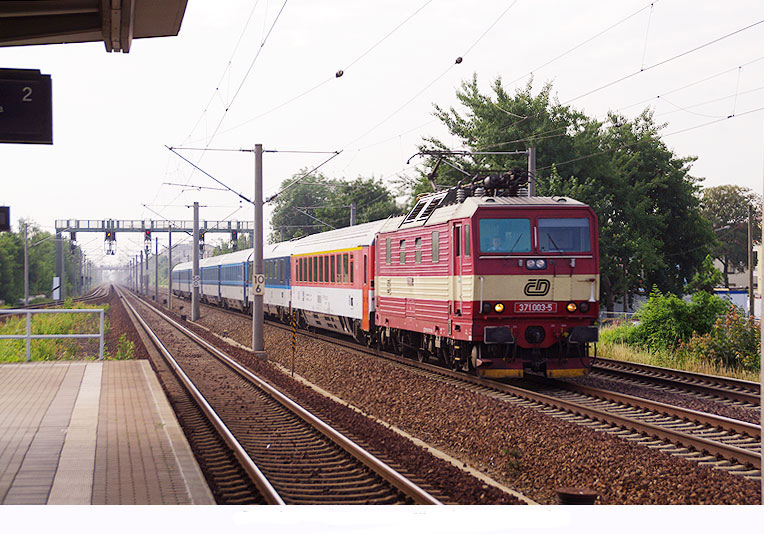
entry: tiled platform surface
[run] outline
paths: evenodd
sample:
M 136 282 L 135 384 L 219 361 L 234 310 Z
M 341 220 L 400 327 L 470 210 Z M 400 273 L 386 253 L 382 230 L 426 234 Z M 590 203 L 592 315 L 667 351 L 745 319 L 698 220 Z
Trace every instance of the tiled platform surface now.
M 129 504 L 134 505 L 215 504 L 212 496 L 165 396 L 147 360 L 134 361 L 68 362 L 0 364 L 0 504 Z

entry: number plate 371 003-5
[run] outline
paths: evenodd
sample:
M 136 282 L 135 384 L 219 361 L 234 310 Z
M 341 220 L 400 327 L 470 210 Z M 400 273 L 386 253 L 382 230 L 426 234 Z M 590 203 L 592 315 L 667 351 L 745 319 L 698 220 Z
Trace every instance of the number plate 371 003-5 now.
M 557 303 L 553 302 L 514 302 L 514 313 L 557 313 Z

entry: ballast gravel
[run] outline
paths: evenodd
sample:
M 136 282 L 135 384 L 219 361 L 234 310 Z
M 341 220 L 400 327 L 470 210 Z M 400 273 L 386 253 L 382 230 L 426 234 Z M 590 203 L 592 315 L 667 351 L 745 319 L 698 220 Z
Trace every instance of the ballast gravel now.
M 584 487 L 598 492 L 597 504 L 759 504 L 761 500 L 760 482 L 742 478 L 540 413 L 533 409 L 507 403 L 428 378 L 391 363 L 298 335 L 294 372 L 374 417 L 395 426 L 454 457 L 541 504 L 555 504 L 556 489 L 564 487 Z M 205 307 L 199 323 L 217 333 L 245 345 L 251 345 L 251 324 L 248 320 Z M 265 343 L 268 359 L 288 368 L 292 365 L 291 333 L 266 326 Z M 190 307 L 189 302 L 179 301 L 178 306 Z

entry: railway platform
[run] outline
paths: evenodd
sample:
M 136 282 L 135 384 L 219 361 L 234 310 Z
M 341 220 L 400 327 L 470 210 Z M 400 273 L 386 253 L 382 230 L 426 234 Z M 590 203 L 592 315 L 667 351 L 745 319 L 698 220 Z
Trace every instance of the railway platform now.
M 0 364 L 0 505 L 82 504 L 131 505 L 214 504 L 214 500 L 188 444 L 153 371 L 146 360 L 126 361 L 73 361 Z

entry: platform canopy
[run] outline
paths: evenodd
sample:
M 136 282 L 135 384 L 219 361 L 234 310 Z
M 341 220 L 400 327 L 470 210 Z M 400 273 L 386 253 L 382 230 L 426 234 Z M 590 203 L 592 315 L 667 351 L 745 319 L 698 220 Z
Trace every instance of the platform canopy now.
M 178 34 L 188 0 L 28 0 L 24 1 L 0 1 L 0 47 L 104 41 L 107 52 L 129 52 L 133 39 L 152 37 L 174 36 Z

